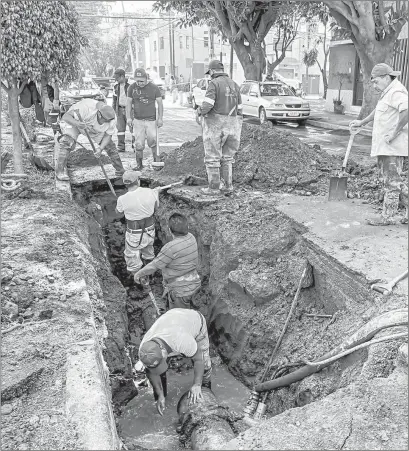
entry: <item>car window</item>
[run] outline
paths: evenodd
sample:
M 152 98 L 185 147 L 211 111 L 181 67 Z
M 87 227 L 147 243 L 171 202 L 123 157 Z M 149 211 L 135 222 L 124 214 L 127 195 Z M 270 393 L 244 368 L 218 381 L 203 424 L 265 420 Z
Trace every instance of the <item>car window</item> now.
M 250 90 L 250 94 L 255 93 L 255 94 L 259 94 L 260 91 L 259 88 L 258 84 L 252 84 Z
M 241 91 L 240 89 L 241 94 L 247 95 L 249 92 L 250 86 L 251 85 L 247 83 L 243 85 L 242 84 Z
M 261 95 L 264 96 L 293 96 L 294 94 L 291 90 L 291 89 L 283 85 L 263 84 L 260 87 Z

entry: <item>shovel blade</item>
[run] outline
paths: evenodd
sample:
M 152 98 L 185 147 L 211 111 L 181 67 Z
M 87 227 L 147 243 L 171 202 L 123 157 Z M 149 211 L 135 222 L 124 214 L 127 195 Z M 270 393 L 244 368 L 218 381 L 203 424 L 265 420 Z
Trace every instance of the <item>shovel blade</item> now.
M 331 177 L 330 180 L 329 195 L 328 200 L 331 201 L 335 200 L 336 201 L 342 201 L 347 199 L 347 178 L 349 177 Z

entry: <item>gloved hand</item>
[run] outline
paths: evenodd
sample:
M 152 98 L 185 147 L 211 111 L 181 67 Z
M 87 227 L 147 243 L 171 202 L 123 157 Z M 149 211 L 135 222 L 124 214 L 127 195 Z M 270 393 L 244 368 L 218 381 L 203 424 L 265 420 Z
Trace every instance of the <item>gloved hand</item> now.
M 130 129 L 133 129 L 133 121 L 130 117 L 128 120 L 127 118 L 127 124 Z
M 94 154 L 96 158 L 100 158 L 102 154 L 102 151 L 98 144 L 97 146 L 95 143 L 95 152 Z

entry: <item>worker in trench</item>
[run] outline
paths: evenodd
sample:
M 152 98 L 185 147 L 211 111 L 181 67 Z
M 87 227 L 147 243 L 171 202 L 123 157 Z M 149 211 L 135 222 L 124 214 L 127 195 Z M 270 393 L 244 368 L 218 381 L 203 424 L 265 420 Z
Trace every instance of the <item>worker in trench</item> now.
M 408 92 L 405 87 L 397 78 L 400 74 L 387 64 L 381 63 L 374 66 L 371 73 L 371 80 L 376 90 L 381 93 L 376 107 L 368 116 L 361 120 L 354 120 L 349 124 L 351 128 L 355 129 L 373 121 L 373 127 L 371 156 L 376 156 L 380 174 L 384 187 L 383 209 L 380 219 L 367 219 L 368 225 L 379 226 L 391 225 L 399 223 L 397 217 L 400 197 L 406 209 L 405 217 L 400 222 L 408 224 L 408 188 L 403 181 L 401 175 L 403 168 L 404 157 L 408 157 Z
M 63 133 L 60 140 L 60 148 L 57 159 L 56 170 L 56 178 L 59 180 L 68 181 L 69 177 L 66 169 L 69 153 L 75 149 L 77 139 L 80 133 L 85 134 L 85 130 L 87 130 L 91 138 L 96 144 L 96 157 L 99 159 L 104 149 L 111 160 L 111 162 L 115 169 L 115 175 L 119 177 L 125 172 L 119 155 L 116 147 L 112 139 L 116 129 L 116 118 L 114 109 L 103 102 L 92 99 L 84 99 L 74 105 L 63 115 L 61 127 Z
M 143 153 L 145 146 L 145 139 L 152 152 L 154 163 L 159 161 L 156 138 L 157 134 L 157 128 L 163 127 L 163 103 L 161 94 L 159 88 L 148 79 L 148 75 L 144 69 L 136 69 L 134 74 L 135 78 L 135 82 L 128 89 L 126 111 L 127 124 L 133 131 L 135 138 L 136 165 L 135 170 L 141 170 L 143 167 Z M 156 117 L 156 103 L 158 106 L 158 117 Z M 132 108 L 133 107 L 134 117 L 132 120 Z
M 173 213 L 168 220 L 168 226 L 172 240 L 165 244 L 155 259 L 137 272 L 134 276 L 135 283 L 139 283 L 158 270 L 162 270 L 163 282 L 165 288 L 163 296 L 166 300 L 166 310 L 174 308 L 184 308 L 188 309 L 192 308 L 192 302 L 196 293 L 200 290 L 201 284 L 201 280 L 197 270 L 198 266 L 198 247 L 195 237 L 188 231 L 188 220 L 184 215 L 177 213 Z
M 202 399 L 202 386 L 211 389 L 211 381 L 212 365 L 209 352 L 209 341 L 206 320 L 200 312 L 188 309 L 174 308 L 159 317 L 144 336 L 139 349 L 139 361 L 135 367 L 145 367 L 146 374 L 153 388 L 154 397 L 159 414 L 163 415 L 167 393 L 167 380 L 166 373 L 168 369 L 167 359 L 173 355 L 181 355 L 192 359 L 194 367 L 194 376 L 193 383 L 188 396 L 190 403 L 195 403 Z
M 140 187 L 140 180 L 141 173 L 136 171 L 128 170 L 123 175 L 123 182 L 127 189 L 127 193 L 118 197 L 116 208 L 116 213 L 121 215 L 124 214 L 126 219 L 125 249 L 124 255 L 128 271 L 135 275 L 142 267 L 154 259 L 154 249 L 153 245 L 155 236 L 154 213 L 159 204 L 159 190 Z
M 208 177 L 209 187 L 201 189 L 203 193 L 209 195 L 217 195 L 221 193 L 229 194 L 233 192 L 232 169 L 235 154 L 239 148 L 242 124 L 242 104 L 239 86 L 224 73 L 224 66 L 219 60 L 212 60 L 207 72 L 211 77 L 202 106 L 196 109 L 197 120 L 203 127 L 203 141 L 205 153 L 205 163 Z

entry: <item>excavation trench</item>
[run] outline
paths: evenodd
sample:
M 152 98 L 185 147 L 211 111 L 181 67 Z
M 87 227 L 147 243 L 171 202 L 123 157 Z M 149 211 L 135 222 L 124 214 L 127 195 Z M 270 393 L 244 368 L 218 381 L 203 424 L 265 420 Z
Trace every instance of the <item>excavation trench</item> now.
M 272 197 L 256 191 L 239 193 L 239 199 L 224 199 L 214 204 L 199 205 L 186 194 L 175 192 L 161 195 L 161 204 L 156 216 L 157 239 L 155 243 L 156 251 L 168 240 L 166 221 L 172 212 L 179 211 L 188 217 L 190 230 L 196 237 L 199 248 L 199 272 L 204 284 L 193 305 L 206 316 L 212 345 L 211 354 L 215 368 L 212 386 L 216 399 L 216 407 L 232 412 L 241 413 L 270 356 L 286 318 L 304 268 L 309 267 L 309 277 L 304 278 L 299 302 L 276 359 L 267 375 L 268 380 L 278 368 L 305 358 L 316 359 L 341 343 L 345 336 L 361 326 L 372 316 L 387 310 L 381 305 L 374 306 L 373 297 L 361 276 L 353 273 L 303 236 L 305 228 L 277 211 Z M 143 383 L 136 388 L 141 379 L 132 368 L 137 359 L 137 352 L 141 339 L 154 320 L 154 308 L 146 293 L 137 288 L 127 272 L 123 256 L 125 222 L 115 214 L 116 199 L 103 186 L 95 184 L 74 187 L 74 198 L 94 220 L 90 235 L 99 255 L 105 253 L 111 264 L 112 274 L 120 280 L 121 290 L 104 280 L 105 275 L 100 275 L 107 307 L 106 323 L 108 334 L 104 356 L 110 369 L 112 394 L 115 407 L 118 432 L 128 449 L 179 449 L 181 436 L 176 433 L 178 401 L 191 384 L 192 372 L 190 360 L 175 360 L 169 373 L 167 408 L 162 418 L 156 412 L 151 389 Z M 267 397 L 267 416 L 278 415 L 294 407 L 300 407 L 319 400 L 352 383 L 364 373 L 385 378 L 392 372 L 397 345 L 388 343 L 381 345 L 387 354 L 387 363 L 378 364 L 385 357 L 366 349 L 354 353 L 316 373 L 287 387 L 280 387 Z M 220 441 L 227 441 L 250 426 L 236 416 L 212 415 L 197 419 L 193 413 L 185 426 L 188 437 L 184 437 L 186 445 L 198 449 L 220 449 Z M 161 304 L 162 286 L 161 275 L 156 273 L 152 285 L 155 297 Z M 218 445 L 210 443 L 211 436 L 220 438 Z M 399 299 L 388 307 L 403 307 Z M 116 187 L 117 195 L 122 194 L 123 187 Z

